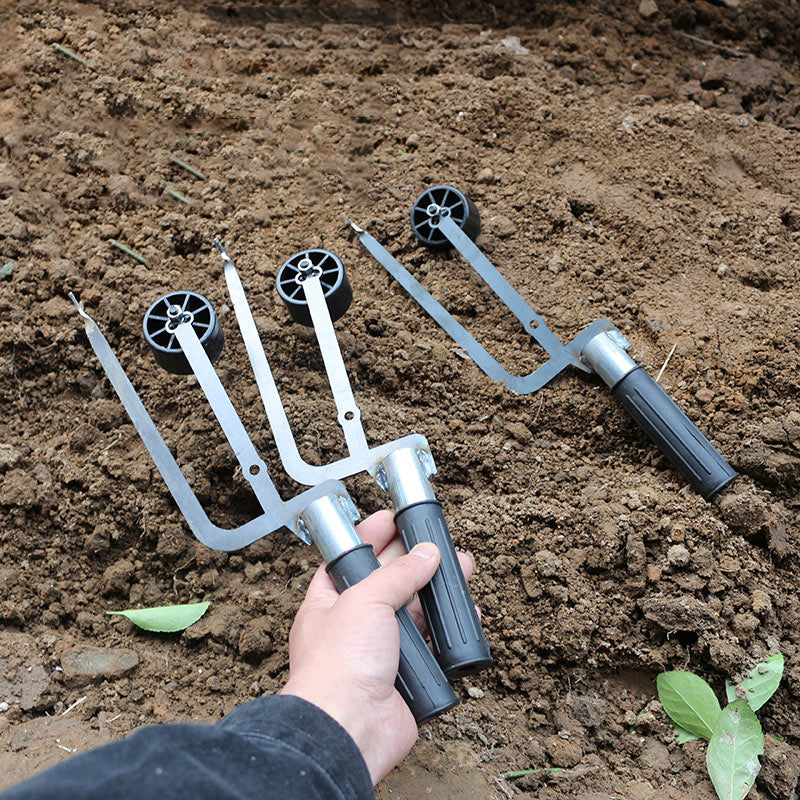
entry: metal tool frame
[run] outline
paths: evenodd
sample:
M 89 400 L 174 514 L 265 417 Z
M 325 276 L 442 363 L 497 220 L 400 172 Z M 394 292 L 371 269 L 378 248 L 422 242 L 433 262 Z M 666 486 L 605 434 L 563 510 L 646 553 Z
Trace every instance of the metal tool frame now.
M 488 377 L 501 382 L 517 394 L 528 394 L 538 391 L 569 365 L 587 373 L 596 371 L 582 356 L 584 348 L 597 335 L 606 332 L 619 347 L 626 350 L 630 344 L 610 320 L 601 318 L 592 323 L 568 343 L 564 345 L 548 327 L 543 317 L 533 309 L 463 231 L 449 216 L 446 209 L 435 207 L 432 211 L 440 216 L 430 223 L 439 228 L 455 248 L 520 322 L 527 333 L 546 351 L 550 358 L 531 373 L 523 376 L 510 374 L 443 306 L 414 276 L 365 230 L 343 214 L 344 219 L 357 234 L 362 244 L 376 259 L 465 352 Z
M 304 509 L 315 501 L 327 496 L 336 496 L 347 510 L 354 523 L 360 517 L 343 483 L 329 479 L 287 501 L 282 500 L 269 475 L 267 465 L 257 453 L 236 411 L 222 385 L 191 324 L 191 315 L 186 315 L 176 323 L 175 334 L 211 406 L 240 465 L 243 475 L 250 485 L 263 510 L 263 514 L 234 529 L 224 529 L 211 522 L 159 432 L 113 351 L 97 325 L 74 296 L 69 294 L 84 322 L 87 336 L 110 381 L 191 530 L 198 540 L 211 548 L 228 551 L 239 549 L 282 527 L 288 528 L 307 544 L 312 544 L 312 539 L 301 517 Z
M 354 397 L 319 278 L 309 262 L 309 273 L 303 283 L 316 337 L 337 411 L 337 421 L 342 429 L 349 455 L 320 466 L 309 464 L 300 454 L 241 281 L 235 266 L 219 239 L 214 239 L 224 263 L 224 274 L 233 307 L 253 370 L 262 401 L 284 469 L 297 482 L 307 485 L 315 485 L 326 480 L 346 478 L 364 471 L 370 474 L 384 491 L 389 491 L 389 482 L 383 465 L 389 455 L 399 450 L 411 449 L 416 453 L 427 479 L 437 472 L 427 439 L 419 434 L 413 434 L 373 447 L 369 446 L 361 421 L 361 412 Z

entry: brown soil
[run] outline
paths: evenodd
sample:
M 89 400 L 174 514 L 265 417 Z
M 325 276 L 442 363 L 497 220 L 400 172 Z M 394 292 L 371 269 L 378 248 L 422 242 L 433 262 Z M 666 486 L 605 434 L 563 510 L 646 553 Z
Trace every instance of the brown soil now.
M 195 384 L 157 370 L 140 336 L 142 313 L 164 291 L 187 287 L 207 294 L 220 312 L 228 343 L 218 368 L 284 494 L 298 490 L 280 471 L 210 241 L 220 233 L 239 266 L 305 456 L 328 461 L 342 451 L 313 338 L 289 322 L 274 292 L 274 272 L 286 257 L 306 246 L 326 246 L 344 258 L 355 302 L 337 328 L 372 443 L 419 431 L 430 439 L 440 472 L 435 484 L 458 544 L 477 560 L 473 588 L 496 659 L 493 669 L 459 684 L 462 705 L 425 728 L 414 752 L 378 789 L 379 798 L 712 798 L 699 743 L 678 747 L 655 697 L 655 675 L 669 667 L 697 670 L 722 694 L 723 680 L 779 649 L 787 658 L 785 681 L 760 715 L 768 737 L 768 759 L 753 796 L 788 798 L 798 778 L 800 606 L 796 589 L 800 535 L 800 433 L 798 299 L 800 70 L 797 4 L 667 0 L 646 20 L 633 3 L 562 4 L 378 2 L 182 6 L 129 0 L 65 4 L 33 0 L 0 10 L 0 256 L 14 268 L 0 283 L 0 697 L 0 789 L 61 757 L 157 721 L 217 719 L 240 702 L 278 689 L 286 675 L 288 630 L 318 557 L 283 530 L 237 554 L 214 553 L 194 542 L 96 361 L 66 294 L 74 290 L 99 322 L 214 520 L 229 525 L 253 516 L 256 507 Z M 542 359 L 512 318 L 455 258 L 417 247 L 406 220 L 411 202 L 427 185 L 457 184 L 476 202 L 484 221 L 480 246 L 566 340 L 598 316 L 611 317 L 630 339 L 637 359 L 656 373 L 677 342 L 661 382 L 743 475 L 716 503 L 705 503 L 669 468 L 597 381 L 569 371 L 535 396 L 516 397 L 477 371 L 346 233 L 340 211 L 364 225 L 418 275 L 503 362 L 523 373 Z M 212 602 L 209 616 L 182 636 L 148 636 L 105 609 L 199 600 Z M 79 687 L 60 670 L 63 651 L 77 644 L 129 648 L 140 661 L 126 676 Z M 362 476 L 347 483 L 364 514 L 386 505 L 379 490 Z M 497 777 L 506 770 L 564 766 L 514 781 Z M 146 256 L 146 267 L 107 245 L 114 237 Z M 171 163 L 177 155 L 209 176 L 203 182 Z M 56 51 L 57 42 L 87 58 L 91 71 Z M 162 192 L 168 185 L 192 199 L 188 207 Z

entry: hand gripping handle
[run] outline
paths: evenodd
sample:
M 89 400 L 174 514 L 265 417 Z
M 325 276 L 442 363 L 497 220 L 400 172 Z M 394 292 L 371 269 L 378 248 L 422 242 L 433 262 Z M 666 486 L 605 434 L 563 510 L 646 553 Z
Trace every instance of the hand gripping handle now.
M 396 613 L 400 635 L 400 663 L 395 686 L 413 713 L 415 720 L 419 724 L 440 714 L 457 704 L 458 699 L 443 672 L 410 616 L 404 607 Z M 326 568 L 340 594 L 364 578 L 380 566 L 371 545 L 362 543 L 330 562 Z
M 433 500 L 408 506 L 396 514 L 395 521 L 406 548 L 410 550 L 420 542 L 434 542 L 441 552 L 441 562 L 430 583 L 418 592 L 430 633 L 436 658 L 444 671 L 450 678 L 476 673 L 493 663 L 490 650 L 456 553 L 440 502 Z

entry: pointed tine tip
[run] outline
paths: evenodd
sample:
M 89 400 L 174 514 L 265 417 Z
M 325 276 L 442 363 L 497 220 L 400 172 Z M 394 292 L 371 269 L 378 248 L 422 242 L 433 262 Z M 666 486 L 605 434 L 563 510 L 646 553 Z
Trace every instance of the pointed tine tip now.
M 342 217 L 346 222 L 355 232 L 360 233 L 364 233 L 365 231 L 346 215 L 342 213 Z
M 218 236 L 213 239 L 213 244 L 216 246 L 219 251 L 223 256 L 227 254 Z
M 80 303 L 72 292 L 68 292 L 68 296 L 75 306 L 79 314 L 84 318 L 88 320 L 90 317 L 85 311 L 82 304 Z

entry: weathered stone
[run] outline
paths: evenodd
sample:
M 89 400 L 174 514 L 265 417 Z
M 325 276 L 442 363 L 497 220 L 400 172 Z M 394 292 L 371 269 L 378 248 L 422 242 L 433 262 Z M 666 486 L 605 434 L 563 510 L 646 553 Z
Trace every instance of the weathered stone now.
M 684 567 L 689 563 L 690 557 L 689 551 L 684 545 L 677 544 L 670 547 L 667 552 L 667 560 L 670 565 L 677 567 Z
M 547 738 L 545 742 L 545 747 L 553 765 L 565 768 L 573 767 L 579 762 L 583 755 L 581 747 L 576 743 L 556 735 Z
M 61 664 L 66 682 L 73 686 L 82 686 L 93 682 L 120 677 L 134 669 L 139 664 L 139 659 L 136 653 L 130 650 L 118 648 L 100 648 L 88 646 L 78 646 L 66 650 L 61 656 Z
M 658 14 L 659 10 L 657 3 L 653 0 L 641 0 L 638 7 L 639 14 L 645 19 L 649 19 Z
M 500 238 L 506 238 L 512 235 L 515 231 L 514 223 L 507 217 L 502 215 L 499 215 L 491 218 L 490 223 L 491 230 Z
M 477 182 L 480 183 L 490 184 L 495 181 L 495 177 L 494 172 L 488 167 L 483 169 L 478 173 L 477 178 Z
M 33 710 L 42 704 L 42 698 L 48 687 L 49 681 L 40 657 L 39 649 L 34 638 L 26 634 L 9 632 L 0 634 L 0 698 L 10 704 L 18 704 L 23 711 Z
M 718 628 L 721 624 L 718 615 L 705 603 L 692 597 L 672 598 L 656 598 L 645 599 L 641 604 L 645 618 L 654 622 L 667 631 L 701 631 L 707 628 Z
M 15 447 L 9 444 L 0 444 L 0 469 L 5 469 L 16 466 L 22 458 L 22 453 Z

